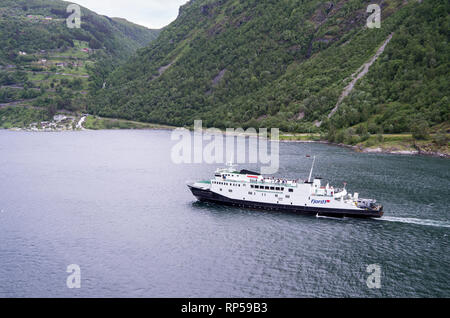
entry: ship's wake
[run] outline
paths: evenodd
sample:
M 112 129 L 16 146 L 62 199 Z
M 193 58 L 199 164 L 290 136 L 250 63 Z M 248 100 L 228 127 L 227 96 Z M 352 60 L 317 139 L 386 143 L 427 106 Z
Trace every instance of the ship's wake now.
M 316 218 L 334 219 L 335 220 L 344 220 L 347 218 L 345 217 L 335 217 L 322 215 L 316 214 Z
M 434 220 L 424 219 L 412 218 L 398 217 L 384 216 L 381 218 L 374 219 L 377 220 L 404 223 L 430 226 L 439 227 L 450 228 L 450 222 Z

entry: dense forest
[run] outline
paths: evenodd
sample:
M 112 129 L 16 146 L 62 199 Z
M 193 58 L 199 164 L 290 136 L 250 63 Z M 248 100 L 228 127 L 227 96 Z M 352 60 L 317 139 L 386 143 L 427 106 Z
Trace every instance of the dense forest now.
M 74 46 L 74 41 L 83 41 L 88 42 L 91 49 L 105 49 L 107 53 L 117 57 L 127 57 L 134 53 L 137 48 L 147 45 L 158 36 L 159 30 L 149 30 L 145 28 L 131 23 L 123 19 L 112 18 L 98 15 L 85 8 L 81 8 L 82 21 L 81 28 L 75 28 L 71 29 L 66 26 L 66 19 L 70 14 L 66 10 L 70 2 L 45 0 L 1 0 L 0 5 L 0 64 L 11 62 L 20 62 L 19 51 L 31 53 L 41 50 L 63 49 Z
M 89 96 L 88 92 L 102 86 L 109 72 L 132 56 L 138 48 L 146 46 L 158 36 L 160 30 L 151 30 L 119 18 L 112 18 L 98 15 L 85 8 L 81 8 L 81 28 L 68 28 L 66 22 L 68 15 L 66 8 L 71 3 L 58 0 L 1 0 L 0 5 L 0 126 L 8 127 L 17 122 L 27 123 L 32 118 L 41 118 L 44 112 L 50 120 L 58 111 L 73 112 L 85 112 L 88 104 Z M 25 107 L 27 110 L 11 110 L 6 107 Z M 19 115 L 25 116 L 23 121 L 17 120 Z
M 445 0 L 411 1 L 395 0 L 368 1 L 358 0 L 321 1 L 313 0 L 213 0 L 195 0 L 181 7 L 178 18 L 162 31 L 158 39 L 142 49 L 128 62 L 111 73 L 105 87 L 96 89 L 88 111 L 98 115 L 175 125 L 192 125 L 194 119 L 202 119 L 207 126 L 223 127 L 278 127 L 287 132 L 330 132 L 329 139 L 342 139 L 337 131 L 350 127 L 362 134 L 410 132 L 414 127 L 428 127 L 449 121 L 449 63 L 450 3 Z M 344 100 L 335 114 L 328 118 L 345 86 L 350 82 L 352 75 L 372 57 L 392 33 L 392 38 L 384 52 L 371 67 L 367 75 L 357 82 L 355 88 Z M 372 3 L 378 3 L 382 10 L 382 28 L 366 28 L 367 6 Z

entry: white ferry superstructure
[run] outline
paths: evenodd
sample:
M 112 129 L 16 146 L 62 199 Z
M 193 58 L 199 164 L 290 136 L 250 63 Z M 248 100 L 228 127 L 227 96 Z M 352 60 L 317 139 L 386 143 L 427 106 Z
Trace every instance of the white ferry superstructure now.
M 187 185 L 198 200 L 247 208 L 269 210 L 288 211 L 298 213 L 316 214 L 318 216 L 345 217 L 372 217 L 377 218 L 383 216 L 383 206 L 372 199 L 361 199 L 356 192 L 352 195 L 347 192 L 346 188 L 335 188 L 327 183 L 324 187 L 321 178 L 311 178 L 312 168 L 308 179 L 304 181 L 267 177 L 248 170 L 237 170 L 231 165 L 223 169 L 217 169 L 213 179 Z

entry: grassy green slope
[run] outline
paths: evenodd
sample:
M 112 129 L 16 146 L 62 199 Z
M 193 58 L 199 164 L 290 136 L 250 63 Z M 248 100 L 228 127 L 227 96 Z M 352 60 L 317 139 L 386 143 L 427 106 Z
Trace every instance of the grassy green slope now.
M 176 125 L 191 125 L 195 118 L 203 119 L 206 125 L 219 127 L 244 126 L 280 127 L 283 131 L 306 132 L 319 130 L 311 123 L 322 120 L 321 130 L 339 129 L 363 124 L 375 133 L 381 129 L 391 133 L 409 131 L 416 120 L 424 120 L 429 125 L 435 125 L 449 120 L 448 116 L 449 32 L 449 2 L 442 0 L 431 0 L 422 2 L 393 0 L 380 1 L 344 0 L 327 2 L 311 0 L 247 0 L 196 0 L 183 6 L 176 21 L 162 31 L 158 39 L 113 73 L 106 88 L 99 90 L 90 110 L 100 115 Z M 392 32 L 394 35 L 385 52 L 375 63 L 350 96 L 345 99 L 338 112 L 328 121 L 327 116 L 336 103 L 350 76 L 372 57 L 383 42 Z M 367 4 L 378 2 L 382 9 L 382 27 L 378 29 L 365 29 Z

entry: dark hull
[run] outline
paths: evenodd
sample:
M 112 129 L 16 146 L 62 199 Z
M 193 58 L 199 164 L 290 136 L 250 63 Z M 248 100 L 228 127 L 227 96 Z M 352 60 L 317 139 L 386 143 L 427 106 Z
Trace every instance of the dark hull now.
M 193 194 L 199 201 L 216 203 L 231 206 L 232 206 L 264 210 L 281 211 L 306 214 L 310 214 L 322 216 L 337 217 L 348 217 L 367 218 L 369 217 L 378 218 L 383 215 L 383 211 L 358 210 L 325 208 L 288 205 L 257 202 L 231 199 L 208 190 L 205 190 L 190 186 L 188 186 Z

